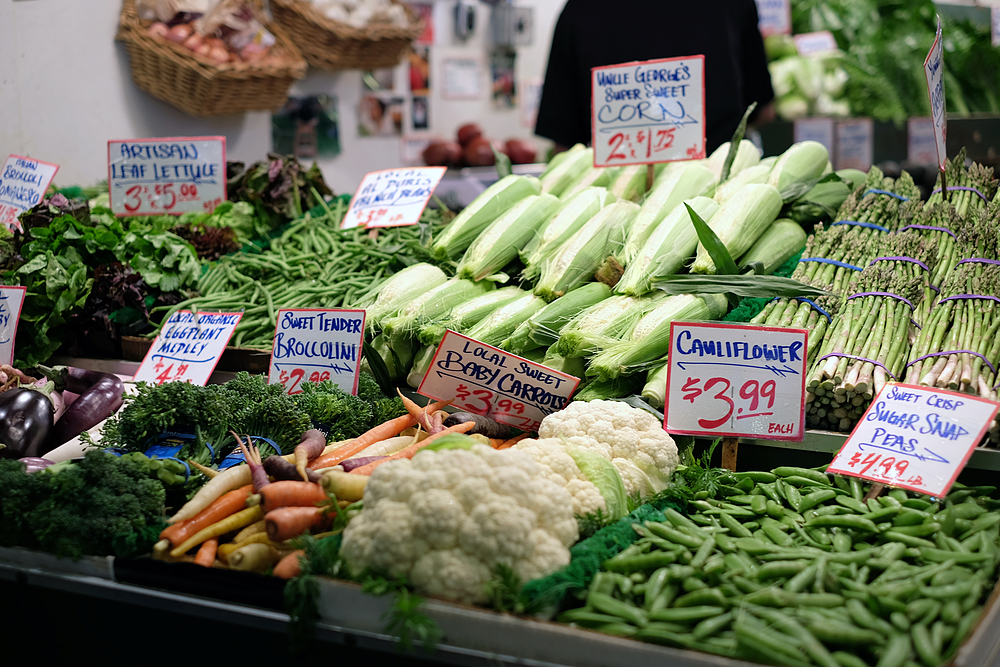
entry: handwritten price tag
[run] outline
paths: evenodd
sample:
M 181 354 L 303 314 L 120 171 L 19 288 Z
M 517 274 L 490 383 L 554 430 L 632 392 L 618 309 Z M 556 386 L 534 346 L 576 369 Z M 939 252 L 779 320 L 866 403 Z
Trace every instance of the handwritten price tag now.
M 133 379 L 134 382 L 144 381 L 159 385 L 169 381 L 184 381 L 204 386 L 209 380 L 243 313 L 197 313 L 181 310 L 171 316 L 151 346 Z
M 819 32 L 804 33 L 796 35 L 792 38 L 800 56 L 822 56 L 837 52 L 838 48 L 836 41 L 831 32 L 827 31 L 817 31 Z
M 947 159 L 946 146 L 946 129 L 947 119 L 946 115 L 945 94 L 942 78 L 943 70 L 943 52 L 942 27 L 940 17 L 938 16 L 935 39 L 925 60 L 924 67 L 931 109 L 931 116 L 934 127 L 938 165 L 940 169 L 944 170 Z
M 827 470 L 938 497 L 945 496 L 1000 408 L 1000 404 L 975 396 L 933 388 L 899 384 L 887 384 L 875 399 Z
M 352 228 L 360 226 L 372 228 L 411 225 L 418 223 L 424 209 L 437 186 L 446 171 L 446 167 L 416 167 L 414 168 L 385 170 L 366 174 L 352 200 L 342 223 L 342 228 Z
M 873 122 L 871 118 L 857 118 L 837 122 L 837 140 L 836 153 L 839 170 L 850 168 L 865 171 L 869 170 L 873 161 Z
M 705 158 L 704 55 L 654 60 L 592 68 L 592 140 L 595 167 L 643 164 Z
M 269 371 L 269 384 L 281 383 L 289 395 L 302 393 L 301 383 L 331 380 L 343 390 L 356 395 L 361 360 L 365 315 L 365 310 L 323 309 L 280 309 L 278 314 Z
M 790 0 L 756 0 L 758 15 L 758 28 L 764 37 L 774 34 L 791 34 L 792 26 Z
M 10 286 L 0 286 L 0 363 L 7 364 L 13 364 L 15 338 L 20 314 L 26 291 L 26 287 Z
M 799 441 L 803 438 L 806 330 L 745 326 L 717 323 L 688 323 L 674 322 L 671 326 L 671 336 L 664 427 L 668 432 L 681 434 L 762 438 L 766 439 Z
M 226 199 L 226 138 L 221 136 L 118 140 L 108 141 L 108 185 L 112 211 L 119 216 L 179 214 L 190 212 L 211 211 Z
M 485 415 L 524 431 L 536 431 L 543 417 L 565 407 L 579 383 L 580 379 L 529 361 L 449 330 L 445 335 L 417 392 L 437 400 L 455 399 L 453 406 L 476 414 Z
M 21 213 L 39 204 L 59 168 L 58 165 L 22 156 L 12 154 L 8 157 L 0 174 L 0 222 L 9 229 L 22 231 L 18 218 Z

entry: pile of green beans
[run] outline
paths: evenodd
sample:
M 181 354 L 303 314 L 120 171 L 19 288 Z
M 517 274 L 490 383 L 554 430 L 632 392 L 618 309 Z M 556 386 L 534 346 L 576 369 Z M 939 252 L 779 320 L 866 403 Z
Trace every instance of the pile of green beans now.
M 339 226 L 347 207 L 342 200 L 336 200 L 322 217 L 307 216 L 295 222 L 265 250 L 259 253 L 235 253 L 210 264 L 198 281 L 199 294 L 173 306 L 154 309 L 151 313 L 164 312 L 163 321 L 178 310 L 244 312 L 230 346 L 271 351 L 278 310 L 284 308 L 332 308 L 349 307 L 358 302 L 375 284 L 409 265 L 429 258 L 425 250 L 433 236 L 443 225 L 441 214 L 435 209 L 426 209 L 419 225 L 381 229 L 374 237 L 364 228 L 341 230 Z
M 827 475 L 819 469 L 781 467 L 769 472 L 736 473 L 740 487 L 721 487 L 718 500 L 702 492 L 687 516 L 668 508 L 665 521 L 632 525 L 641 538 L 605 563 L 592 582 L 583 607 L 562 612 L 558 620 L 602 632 L 739 659 L 784 666 L 859 667 L 935 667 L 950 658 L 975 626 L 1000 564 L 1000 502 L 989 497 L 996 487 L 965 487 L 957 482 L 945 500 L 937 502 L 896 489 L 881 497 L 865 500 L 866 487 L 858 479 Z

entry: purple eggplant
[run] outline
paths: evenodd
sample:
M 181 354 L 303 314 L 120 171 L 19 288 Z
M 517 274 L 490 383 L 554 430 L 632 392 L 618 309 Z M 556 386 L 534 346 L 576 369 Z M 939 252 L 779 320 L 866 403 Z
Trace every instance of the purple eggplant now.
M 123 405 L 124 383 L 117 375 L 71 367 L 50 367 L 38 366 L 39 371 L 55 383 L 57 389 L 79 394 L 79 396 L 66 410 L 50 431 L 43 454 L 56 448 L 95 426 L 115 413 Z
M 53 404 L 46 395 L 38 391 L 26 388 L 17 388 L 0 393 L 0 444 L 5 445 L 0 451 L 0 457 L 9 458 L 37 457 L 47 452 L 45 443 L 53 427 Z

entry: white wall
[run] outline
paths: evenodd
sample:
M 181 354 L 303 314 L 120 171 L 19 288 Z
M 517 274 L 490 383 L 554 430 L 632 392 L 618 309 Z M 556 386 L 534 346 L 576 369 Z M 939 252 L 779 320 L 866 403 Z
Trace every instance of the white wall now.
M 121 6 L 117 0 L 0 0 L 0 159 L 13 152 L 60 164 L 56 183 L 89 185 L 107 176 L 106 142 L 110 139 L 187 135 L 226 135 L 229 159 L 248 161 L 262 159 L 270 148 L 270 116 L 265 111 L 198 120 L 139 90 L 131 81 L 125 46 L 113 41 Z M 445 101 L 442 94 L 441 68 L 444 57 L 475 54 L 484 62 L 484 91 L 488 87 L 489 7 L 479 3 L 477 32 L 464 44 L 453 36 L 453 0 L 435 0 L 436 41 L 431 50 L 431 133 L 449 137 L 464 122 L 477 121 L 492 138 L 532 137 L 531 129 L 521 124 L 519 109 L 496 111 L 487 95 L 476 101 Z M 367 171 L 400 166 L 400 142 L 396 137 L 370 138 L 357 136 L 357 111 L 362 92 L 360 72 L 328 73 L 312 69 L 293 89 L 293 94 L 331 94 L 338 98 L 342 152 L 338 157 L 319 160 L 325 176 L 336 192 L 352 192 Z M 564 0 L 519 0 L 518 4 L 535 7 L 534 44 L 519 48 L 516 65 L 518 81 L 543 76 L 553 27 Z M 400 91 L 408 86 L 405 66 L 398 67 L 396 79 Z

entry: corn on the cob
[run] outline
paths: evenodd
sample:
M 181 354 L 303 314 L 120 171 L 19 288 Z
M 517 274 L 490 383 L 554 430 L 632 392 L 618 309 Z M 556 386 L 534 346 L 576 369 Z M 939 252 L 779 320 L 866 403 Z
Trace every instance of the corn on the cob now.
M 557 197 L 589 168 L 593 166 L 593 149 L 586 148 L 581 144 L 577 144 L 565 153 L 564 157 L 541 175 L 541 186 L 542 192 L 553 195 Z
M 630 330 L 638 319 L 656 303 L 666 297 L 658 294 L 645 298 L 622 296 L 612 296 L 585 310 L 568 322 L 560 332 L 559 340 L 550 348 L 556 354 L 569 358 L 588 356 L 596 353 L 603 346 L 618 340 Z
M 737 266 L 741 269 L 753 262 L 758 261 L 764 263 L 764 274 L 770 274 L 790 258 L 802 251 L 806 243 L 807 234 L 797 222 L 785 218 L 774 221 L 739 261 Z
M 527 350 L 549 346 L 557 341 L 561 330 L 570 320 L 584 310 L 596 304 L 610 296 L 610 289 L 606 284 L 594 282 L 584 285 L 555 300 L 521 324 L 501 347 L 518 355 Z
M 417 337 L 422 345 L 438 346 L 447 328 L 462 333 L 498 309 L 499 309 L 528 293 L 515 286 L 508 286 L 485 294 L 454 306 L 448 315 L 435 322 L 424 324 L 420 329 Z
M 639 205 L 626 201 L 619 201 L 605 207 L 564 244 L 559 249 L 543 266 L 540 279 L 535 289 L 536 294 L 550 301 L 589 281 L 608 256 L 618 255 L 622 252 L 627 232 L 639 209 Z
M 733 178 L 742 171 L 759 163 L 760 159 L 760 152 L 754 144 L 748 140 L 744 139 L 739 144 L 736 157 L 731 167 L 729 178 Z M 719 179 L 730 148 L 731 142 L 725 142 L 708 157 L 705 164 L 715 175 Z
M 721 205 L 733 197 L 745 186 L 751 184 L 758 184 L 765 183 L 771 171 L 772 167 L 767 165 L 759 164 L 743 170 L 739 174 L 723 183 L 717 188 L 713 198 Z
M 543 358 L 541 364 L 547 367 L 581 379 L 585 377 L 585 361 L 582 357 L 566 358 L 553 353 L 552 349 L 549 349 Z
M 624 250 L 624 262 L 626 267 L 634 260 L 657 225 L 684 200 L 710 194 L 715 185 L 715 177 L 706 166 L 696 163 L 677 163 L 684 166 L 680 168 L 671 169 L 667 177 L 655 183 L 631 227 Z
M 428 290 L 444 283 L 448 278 L 440 268 L 426 263 L 418 263 L 406 268 L 383 281 L 380 285 L 369 292 L 370 297 L 359 302 L 357 306 L 366 309 L 366 328 L 373 329 L 380 328 L 383 320 L 394 316 L 414 299 Z
M 527 246 L 522 254 L 522 259 L 526 266 L 523 277 L 530 280 L 538 276 L 545 261 L 549 258 L 586 223 L 591 219 L 605 206 L 615 200 L 605 188 L 594 187 L 588 188 L 565 200 L 565 204 L 548 222 Z
M 535 236 L 540 226 L 546 221 L 559 205 L 559 199 L 552 195 L 530 195 L 518 202 L 514 206 L 488 226 L 472 243 L 466 251 L 459 265 L 457 273 L 459 277 L 475 280 L 481 280 L 501 269 L 517 256 L 519 251 Z
M 653 285 L 658 278 L 676 273 L 693 254 L 698 245 L 698 236 L 686 207 L 682 205 L 676 207 L 656 228 L 625 271 L 615 288 L 616 293 L 640 296 L 653 290 Z M 709 222 L 720 207 L 715 201 L 706 197 L 697 197 L 685 202 L 693 208 L 704 221 Z
M 591 169 L 585 172 L 564 190 L 560 197 L 561 199 L 565 200 L 590 187 L 605 187 L 609 186 L 621 169 L 617 167 L 591 167 Z
M 476 298 L 492 290 L 493 283 L 486 281 L 475 282 L 468 280 L 453 278 L 418 295 L 400 310 L 398 315 L 383 321 L 382 327 L 385 332 L 392 334 L 402 333 L 406 334 L 414 332 L 423 324 L 444 318 L 455 306 Z
M 461 254 L 487 226 L 519 201 L 530 195 L 540 195 L 541 183 L 537 178 L 527 176 L 509 175 L 490 186 L 481 194 L 453 220 L 431 246 L 431 256 L 438 261 L 454 258 Z
M 724 294 L 711 294 L 702 296 L 686 295 L 671 296 L 661 302 L 637 322 L 626 339 L 607 348 L 593 357 L 586 374 L 596 376 L 602 381 L 648 369 L 651 365 L 656 365 L 668 355 L 670 344 L 670 323 L 675 320 L 682 321 L 713 320 L 721 317 L 727 310 L 728 302 Z
M 768 178 L 767 183 L 776 188 L 784 195 L 790 187 L 813 181 L 821 176 L 829 163 L 829 154 L 824 145 L 814 141 L 803 141 L 794 144 L 779 157 Z
M 498 309 L 469 329 L 465 334 L 478 341 L 498 348 L 506 339 L 510 337 L 519 325 L 547 305 L 544 300 L 529 293 L 525 295 L 503 307 Z
M 664 409 L 668 375 L 669 364 L 668 362 L 652 368 L 648 371 L 646 383 L 643 388 L 641 394 L 642 398 L 651 406 L 660 410 Z
M 632 165 L 621 168 L 609 187 L 609 192 L 620 200 L 637 202 L 641 201 L 646 192 L 647 165 Z
M 725 246 L 733 258 L 742 256 L 764 232 L 777 216 L 782 206 L 782 198 L 777 189 L 769 185 L 753 184 L 746 186 L 716 212 L 709 225 Z M 699 244 L 696 259 L 690 270 L 695 273 L 715 273 L 715 264 L 703 246 Z

